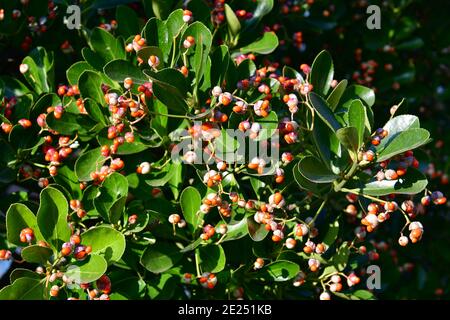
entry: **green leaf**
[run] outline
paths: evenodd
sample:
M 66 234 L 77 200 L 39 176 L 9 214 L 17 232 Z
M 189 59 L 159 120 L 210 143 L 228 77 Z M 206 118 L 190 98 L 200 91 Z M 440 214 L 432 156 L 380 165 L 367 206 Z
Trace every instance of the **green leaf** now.
M 43 275 L 41 275 L 28 269 L 20 268 L 16 268 L 11 272 L 10 277 L 10 283 L 14 283 L 17 279 L 22 278 L 29 278 L 39 280 L 43 278 Z
M 60 99 L 57 94 L 53 93 L 48 93 L 43 95 L 36 101 L 31 110 L 30 115 L 31 118 L 36 118 L 42 113 L 47 113 L 46 109 L 50 106 L 55 106 L 62 105 Z
M 207 64 L 207 60 L 211 49 L 212 41 L 212 36 L 211 31 L 202 23 L 197 21 L 189 25 L 183 33 L 180 43 L 180 52 L 187 52 L 190 57 L 190 65 L 193 69 L 195 73 L 196 83 L 198 85 L 203 77 L 205 68 Z M 184 40 L 189 36 L 192 36 L 195 40 L 195 44 L 190 48 L 186 50 L 183 45 Z
M 148 63 L 148 60 L 151 55 L 156 56 L 160 59 L 160 63 L 158 67 L 158 69 L 160 69 L 164 67 L 164 63 L 163 58 L 164 58 L 163 53 L 160 48 L 152 46 L 147 46 L 140 49 L 137 53 L 138 57 L 141 58 L 144 62 L 144 64 Z
M 287 66 L 284 66 L 283 69 L 282 73 L 284 77 L 291 79 L 296 79 L 298 80 L 300 84 L 303 84 L 305 82 L 301 74 L 296 70 L 291 67 Z
M 329 247 L 334 244 L 334 243 L 336 240 L 339 233 L 339 222 L 337 218 L 335 221 L 329 224 L 329 227 L 327 232 L 322 242 L 326 244 Z
M 154 273 L 161 273 L 173 267 L 183 256 L 175 245 L 171 243 L 158 242 L 155 244 L 147 247 L 141 258 L 140 263 L 148 270 Z
M 201 197 L 199 193 L 196 188 L 190 186 L 184 189 L 181 194 L 180 199 L 180 204 L 184 217 L 191 232 L 194 232 L 199 226 L 203 218 L 204 214 L 199 211 L 201 204 Z
M 348 108 L 352 101 L 356 99 L 360 99 L 367 107 L 370 107 L 374 105 L 375 101 L 375 94 L 373 90 L 369 88 L 359 85 L 352 85 L 345 89 L 343 96 L 342 94 L 341 102 L 343 107 Z
M 97 70 L 95 68 L 90 65 L 90 64 L 84 61 L 80 61 L 75 63 L 68 68 L 66 72 L 66 76 L 70 85 L 77 85 L 80 77 L 83 72 L 87 70 L 93 71 Z
M 110 264 L 116 261 L 120 260 L 125 250 L 126 243 L 124 235 L 118 231 L 110 227 L 104 226 L 99 226 L 88 230 L 81 235 L 82 240 L 84 245 L 88 245 L 92 247 L 92 253 L 101 256 Z
M 105 104 L 104 95 L 102 89 L 102 82 L 103 84 L 102 78 L 97 72 L 86 70 L 80 76 L 78 80 L 78 85 L 80 93 L 83 98 L 91 98 L 97 102 L 101 105 Z
M 363 290 L 361 289 L 355 291 L 351 294 L 351 298 L 352 300 L 356 299 L 367 300 L 375 300 L 375 297 L 373 293 L 367 290 Z
M 278 38 L 274 32 L 265 32 L 263 36 L 263 37 L 252 43 L 241 48 L 240 49 L 240 54 L 255 53 L 264 55 L 272 53 L 278 46 L 279 42 L 278 43 Z
M 121 173 L 114 172 L 107 177 L 103 182 L 98 191 L 99 191 L 98 195 L 94 200 L 94 205 L 99 214 L 107 221 L 109 221 L 114 224 L 117 223 L 118 219 L 122 213 L 125 205 L 125 201 L 119 198 L 127 197 L 128 193 L 128 181 Z M 114 214 L 116 211 L 120 211 L 120 215 Z M 119 200 L 121 201 L 117 204 L 115 203 Z
M 344 242 L 339 248 L 336 254 L 332 257 L 331 262 L 335 268 L 339 271 L 340 271 L 344 270 L 347 265 L 348 260 L 350 253 L 350 249 L 347 242 Z
M 322 96 L 326 96 L 330 88 L 331 83 L 333 79 L 334 73 L 334 67 L 331 55 L 327 51 L 323 50 L 318 54 L 314 60 L 311 68 L 310 77 L 310 81 L 313 86 L 313 90 Z
M 45 92 L 49 92 L 53 90 L 54 76 L 53 54 L 47 54 L 46 50 L 42 47 L 37 47 L 30 52 L 29 56 L 25 57 L 22 62 L 23 64 L 27 64 L 29 68 L 28 72 L 25 73 L 24 76 L 27 81 L 35 90 L 39 94 Z
M 364 137 L 366 125 L 366 115 L 365 108 L 360 100 L 354 100 L 350 106 L 348 116 L 348 123 L 350 127 L 353 127 L 357 129 L 358 144 L 357 151 L 361 147 L 364 141 Z
M 405 114 L 406 115 L 400 115 L 395 117 L 391 119 L 384 125 L 383 129 L 388 132 L 388 136 L 381 140 L 380 144 L 375 148 L 378 152 L 381 150 L 392 141 L 401 133 L 409 129 L 413 129 L 420 128 L 420 122 L 417 116 Z
M 58 170 L 58 174 L 54 177 L 53 178 L 57 184 L 61 185 L 71 193 L 72 199 L 81 199 L 82 195 L 82 191 L 81 191 L 77 176 L 76 176 L 74 171 L 71 170 L 69 166 L 61 166 Z
M 22 258 L 26 261 L 30 263 L 36 263 L 42 265 L 46 265 L 46 264 L 50 259 L 53 254 L 52 250 L 50 248 L 38 245 L 32 245 L 26 247 L 22 249 L 21 254 Z
M 182 9 L 178 9 L 173 11 L 172 11 L 169 16 L 165 22 L 169 35 L 169 41 L 170 41 L 174 38 L 176 38 L 187 25 L 183 20 L 183 11 Z
M 406 151 L 415 149 L 429 142 L 430 137 L 430 133 L 426 129 L 420 128 L 412 128 L 414 129 L 409 129 L 400 133 L 386 145 L 386 147 L 380 151 L 377 158 L 377 162 L 381 162 L 389 159 L 398 154 L 400 154 Z
M 311 91 L 308 95 L 308 99 L 315 110 L 319 116 L 333 131 L 337 131 L 341 126 L 335 117 L 327 103 L 324 99 L 315 93 Z
M 336 131 L 336 135 L 339 140 L 344 147 L 348 150 L 354 152 L 351 154 L 355 155 L 359 148 L 359 144 L 358 129 L 354 127 L 344 127 L 346 128 L 341 128 Z
M 116 19 L 118 24 L 117 29 L 118 33 L 126 38 L 139 34 L 140 30 L 138 17 L 135 11 L 127 6 L 121 5 L 116 8 Z
M 93 100 L 89 98 L 85 99 L 83 104 L 86 111 L 90 118 L 97 122 L 97 123 L 101 123 L 104 127 L 108 124 L 105 116 L 103 113 L 101 108 L 99 104 Z
M 428 183 L 427 178 L 419 171 L 413 168 L 408 168 L 406 174 L 397 180 L 388 180 L 376 181 L 370 182 L 364 185 L 357 189 L 352 189 L 355 191 L 360 192 L 367 195 L 374 196 L 382 196 L 392 194 L 407 194 L 412 195 L 417 194 L 425 189 Z
M 241 25 L 239 21 L 232 8 L 227 4 L 225 4 L 225 14 L 229 31 L 232 36 L 235 37 L 238 35 L 241 29 Z
M 118 155 L 126 155 L 135 154 L 143 151 L 151 147 L 155 147 L 156 145 L 154 145 L 143 143 L 143 140 L 136 131 L 134 134 L 134 142 L 131 143 L 127 142 L 120 146 L 115 154 Z M 100 145 L 110 145 L 112 141 L 107 138 L 108 129 L 105 128 L 98 134 L 97 139 Z
M 312 182 L 319 183 L 330 183 L 334 181 L 340 177 L 334 174 L 326 168 L 326 166 L 322 164 L 320 160 L 314 157 L 309 156 L 302 159 L 299 163 L 298 168 L 301 175 L 307 179 Z
M 222 241 L 223 242 L 235 240 L 245 237 L 248 234 L 247 219 L 245 216 L 243 219 L 237 222 L 233 223 L 228 223 L 227 226 L 227 231 L 226 235 Z
M 82 114 L 77 114 L 66 112 L 63 113 L 60 119 L 56 119 L 53 112 L 48 114 L 46 118 L 46 122 L 49 127 L 50 128 L 56 131 L 60 134 L 67 135 L 71 135 L 77 133 L 81 135 L 86 135 L 91 130 L 95 127 L 96 123 L 89 116 Z
M 37 241 L 44 240 L 40 232 L 37 222 L 36 217 L 33 213 L 28 207 L 20 203 L 16 203 L 11 205 L 7 212 L 6 217 L 6 222 L 7 236 L 8 242 L 18 246 L 24 246 L 25 244 L 20 241 L 20 233 L 22 229 L 27 228 L 31 228 L 34 232 L 35 237 Z
M 277 282 L 281 282 L 289 280 L 293 278 L 298 274 L 300 270 L 299 265 L 293 262 L 285 260 L 278 260 L 267 265 L 256 274 L 268 280 L 272 280 Z
M 267 117 L 258 119 L 256 122 L 260 123 L 261 129 L 259 135 L 253 140 L 255 141 L 263 141 L 268 139 L 274 135 L 277 131 L 278 125 L 278 118 L 277 114 L 273 111 L 271 111 Z
M 105 161 L 105 157 L 100 153 L 100 148 L 96 148 L 91 150 L 84 153 L 79 157 L 75 163 L 75 173 L 78 178 L 78 180 L 83 182 L 86 181 L 92 181 L 90 174 L 95 171 L 99 170 Z
M 255 222 L 253 216 L 251 216 L 247 218 L 247 224 L 248 232 L 253 241 L 257 242 L 260 241 L 264 240 L 269 232 L 265 227 L 265 226 L 266 225 Z
M 126 55 L 124 45 L 120 40 L 115 38 L 111 33 L 101 28 L 95 27 L 92 32 L 89 41 L 90 46 L 97 54 L 101 56 L 104 61 L 108 61 L 116 59 L 125 59 Z
M 163 61 L 167 62 L 170 52 L 172 44 L 172 39 L 169 39 L 169 33 L 167 25 L 162 21 L 156 18 L 150 18 L 142 31 L 142 35 L 146 40 L 148 46 L 152 46 L 160 48 L 163 54 Z
M 112 80 L 117 81 L 115 82 L 123 83 L 124 79 L 128 77 L 132 79 L 134 84 L 141 85 L 150 81 L 143 73 L 140 69 L 128 61 L 126 60 L 113 60 L 106 64 L 103 69 L 105 74 Z
M 0 300 L 44 300 L 44 293 L 45 285 L 44 281 L 37 279 L 29 278 L 23 277 L 25 278 L 20 278 L 13 282 L 12 284 L 5 287 L 0 291 Z
M 216 48 L 211 57 L 211 84 L 221 86 L 226 77 L 226 74 L 228 70 L 229 65 L 233 63 L 231 60 L 227 45 L 222 45 Z
M 318 184 L 311 181 L 306 178 L 301 174 L 299 166 L 300 163 L 297 163 L 293 168 L 293 173 L 294 179 L 297 183 L 300 188 L 308 192 L 311 192 L 317 195 L 322 195 L 320 194 L 325 193 L 330 190 L 331 187 L 330 184 Z
M 94 254 L 90 254 L 85 260 L 81 261 L 77 261 L 68 266 L 66 273 L 64 274 L 77 284 L 93 282 L 100 278 L 107 270 L 107 263 L 105 259 L 101 256 Z
M 188 245 L 179 251 L 182 253 L 185 253 L 193 250 L 197 248 L 203 241 L 199 236 L 195 241 L 192 242 Z
M 59 250 L 64 242 L 68 241 L 71 234 L 71 230 L 68 224 L 67 217 L 69 208 L 68 207 L 68 201 L 60 191 L 50 186 L 44 189 L 43 189 L 40 195 L 40 204 L 37 216 L 37 221 L 40 230 L 43 236 L 48 243 L 51 244 L 54 249 Z
M 312 137 L 320 156 L 323 162 L 333 173 L 337 174 L 341 172 L 341 167 L 348 165 L 348 154 L 339 141 L 335 133 L 318 117 L 314 118 Z
M 179 114 L 185 114 L 188 108 L 185 100 L 187 97 L 187 93 L 189 89 L 185 79 L 181 72 L 175 69 L 168 68 L 155 72 L 146 71 L 145 73 L 150 77 L 153 82 L 153 91 L 155 95 L 161 102 L 167 106 L 170 111 Z
M 339 103 L 343 94 L 347 87 L 348 81 L 345 79 L 340 81 L 330 94 L 327 99 L 327 102 L 333 112 L 335 110 Z
M 204 272 L 208 272 L 217 273 L 223 270 L 225 266 L 226 262 L 226 256 L 224 251 L 221 245 L 210 244 L 212 245 L 203 246 L 197 249 L 199 256 L 199 262 L 201 266 L 201 270 Z
M 272 0 L 256 0 L 257 4 L 255 9 L 251 18 L 245 22 L 245 26 L 244 31 L 248 31 L 253 28 L 257 26 L 263 17 L 272 11 L 274 5 L 274 1 Z

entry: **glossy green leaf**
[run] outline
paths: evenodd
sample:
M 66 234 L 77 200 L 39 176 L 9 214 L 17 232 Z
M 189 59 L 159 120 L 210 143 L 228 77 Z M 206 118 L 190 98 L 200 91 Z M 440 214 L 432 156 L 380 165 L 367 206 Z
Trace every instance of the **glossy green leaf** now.
M 364 138 L 366 126 L 366 115 L 365 108 L 360 100 L 354 100 L 349 108 L 348 115 L 348 123 L 350 127 L 356 128 L 358 140 L 358 144 L 357 151 L 361 147 L 364 141 Z
M 25 278 L 20 278 L 14 281 L 12 284 L 5 287 L 0 291 L 0 300 L 43 300 L 44 296 L 45 282 L 42 280 L 23 277 Z
M 420 128 L 412 128 L 414 129 L 409 129 L 400 133 L 386 145 L 386 147 L 380 151 L 378 155 L 377 160 L 379 162 L 389 159 L 398 154 L 400 154 L 406 151 L 415 149 L 429 142 L 430 134 L 426 129 Z
M 86 283 L 92 282 L 98 279 L 106 272 L 107 268 L 107 263 L 105 259 L 101 256 L 94 254 L 90 254 L 87 258 L 82 261 L 77 261 L 69 265 L 65 274 L 68 277 L 77 284 Z
M 245 237 L 248 233 L 247 220 L 246 216 L 239 221 L 237 222 L 231 222 L 227 224 L 227 231 L 226 235 L 222 241 L 223 242 L 235 240 Z
M 314 92 L 310 92 L 308 95 L 308 99 L 315 110 L 317 114 L 333 131 L 337 131 L 341 126 L 337 120 L 336 119 L 333 113 L 325 100 Z
M 252 239 L 252 240 L 256 242 L 264 240 L 269 232 L 265 227 L 265 226 L 266 225 L 255 222 L 253 216 L 251 216 L 247 218 L 247 223 L 248 233 Z
M 140 263 L 148 270 L 154 273 L 161 273 L 171 268 L 182 258 L 182 254 L 179 250 L 175 245 L 171 243 L 162 242 L 158 242 L 155 244 L 147 247 L 141 258 Z
M 50 186 L 44 189 L 43 189 L 40 195 L 40 204 L 37 216 L 37 221 L 40 230 L 44 238 L 54 249 L 59 250 L 63 243 L 68 241 L 71 234 L 71 230 L 68 224 L 67 217 L 69 208 L 68 201 L 60 191 Z
M 289 280 L 293 278 L 298 274 L 300 270 L 299 265 L 293 262 L 285 260 L 278 260 L 267 265 L 262 269 L 258 272 L 258 276 L 261 276 L 266 279 L 278 282 L 281 282 Z
M 339 176 L 335 175 L 324 166 L 319 159 L 310 156 L 302 159 L 299 163 L 298 167 L 300 174 L 310 181 L 317 183 L 330 183 L 336 180 Z
M 277 114 L 273 111 L 271 111 L 267 117 L 258 119 L 256 122 L 260 123 L 261 129 L 261 130 L 259 134 L 254 140 L 255 141 L 263 141 L 268 139 L 274 135 L 277 131 L 278 125 L 278 118 Z
M 102 28 L 95 27 L 92 32 L 89 39 L 89 43 L 92 49 L 106 61 L 117 59 L 125 59 L 126 55 L 124 45 L 120 40 L 116 38 L 110 33 Z
M 113 60 L 104 66 L 104 72 L 110 79 L 120 83 L 123 83 L 126 77 L 132 78 L 134 84 L 141 85 L 150 80 L 144 75 L 140 69 L 132 64 L 128 61 L 124 60 Z
M 127 6 L 121 5 L 116 8 L 116 12 L 117 28 L 118 33 L 126 38 L 139 34 L 140 30 L 139 21 L 138 17 L 135 11 Z
M 167 106 L 170 111 L 177 114 L 185 114 L 188 108 L 185 100 L 187 97 L 188 87 L 185 79 L 181 72 L 175 69 L 168 68 L 158 71 L 160 72 L 146 72 L 153 82 L 153 92 L 158 99 Z
M 42 246 L 36 245 L 32 245 L 26 247 L 22 249 L 21 254 L 22 258 L 27 262 L 32 263 L 36 263 L 41 265 L 45 265 L 50 259 L 53 254 L 53 252 L 50 248 Z
M 100 153 L 100 148 L 96 148 L 91 150 L 84 153 L 79 157 L 75 163 L 75 173 L 79 181 L 92 181 L 90 174 L 99 170 L 105 161 L 105 157 Z
M 192 187 L 186 187 L 182 192 L 180 198 L 180 204 L 183 214 L 184 218 L 186 221 L 189 229 L 193 232 L 198 228 L 203 218 L 204 214 L 199 211 L 201 204 L 201 197 L 199 193 L 196 188 Z
M 320 194 L 325 193 L 330 190 L 331 186 L 330 184 L 318 184 L 311 181 L 306 178 L 301 174 L 298 162 L 293 168 L 293 173 L 294 179 L 297 183 L 300 188 L 308 192 L 311 192 L 317 195 L 322 195 Z
M 54 130 L 61 134 L 66 135 L 70 135 L 78 133 L 81 135 L 86 135 L 90 131 L 94 129 L 96 122 L 88 116 L 83 114 L 77 114 L 66 112 L 63 113 L 60 119 L 56 119 L 53 112 L 48 114 L 46 118 L 46 122 L 49 127 Z
M 28 269 L 22 268 L 16 268 L 11 272 L 10 277 L 10 283 L 14 283 L 17 279 L 22 278 L 29 278 L 39 280 L 43 278 L 43 275 L 37 273 Z
M 174 38 L 178 37 L 178 36 L 183 30 L 187 25 L 183 20 L 183 11 L 182 9 L 179 9 L 172 11 L 169 16 L 165 22 L 166 25 L 169 33 L 169 41 L 170 41 Z
M 212 245 L 201 246 L 197 249 L 198 251 L 199 261 L 201 268 L 202 272 L 208 272 L 217 273 L 223 270 L 225 266 L 226 262 L 226 256 L 224 251 L 221 245 L 210 244 Z
M 323 50 L 317 55 L 312 64 L 311 68 L 310 77 L 310 81 L 313 86 L 315 92 L 325 97 L 329 90 L 334 74 L 334 67 L 333 63 L 332 58 L 329 52 Z
M 103 182 L 99 189 L 99 193 L 94 200 L 94 206 L 98 212 L 106 221 L 110 221 L 112 223 L 117 223 L 118 220 L 123 211 L 125 205 L 125 201 L 121 200 L 117 205 L 118 200 L 128 195 L 128 182 L 126 178 L 120 173 L 114 172 L 107 177 Z M 116 212 L 119 211 L 119 214 Z
M 103 84 L 102 78 L 97 72 L 86 70 L 80 76 L 78 80 L 78 85 L 80 93 L 83 98 L 91 98 L 97 102 L 101 105 L 105 104 L 104 99 L 104 95 L 102 89 L 102 82 Z
M 278 38 L 274 32 L 265 32 L 263 36 L 259 39 L 252 43 L 241 48 L 240 49 L 240 53 L 243 54 L 252 53 L 263 54 L 263 55 L 272 53 L 278 46 L 279 42 L 278 43 Z
M 375 94 L 373 90 L 369 88 L 365 87 L 361 85 L 351 85 L 346 88 L 344 92 L 340 101 L 343 107 L 348 108 L 352 101 L 356 99 L 360 99 L 367 107 L 373 106 L 375 102 Z
M 28 65 L 28 72 L 23 74 L 25 78 L 30 85 L 39 94 L 52 91 L 54 87 L 54 75 L 53 54 L 48 52 L 42 47 L 37 47 L 30 52 L 28 56 L 23 59 L 22 63 Z
M 227 4 L 225 4 L 225 14 L 229 31 L 232 36 L 235 37 L 238 35 L 241 29 L 241 25 L 239 21 L 239 20 L 231 7 Z
M 334 111 L 338 105 L 345 90 L 346 90 L 348 82 L 346 79 L 340 81 L 327 98 L 327 102 L 331 109 L 332 110 Z
M 336 135 L 339 140 L 343 146 L 354 154 L 358 151 L 359 147 L 359 142 L 358 129 L 354 127 L 344 127 L 346 128 L 341 128 L 336 131 Z
M 84 61 L 78 61 L 69 67 L 66 72 L 66 76 L 70 85 L 77 85 L 80 77 L 83 72 L 87 70 L 92 71 L 93 71 L 97 70 L 88 63 Z
M 204 74 L 207 61 L 211 49 L 212 41 L 212 35 L 210 30 L 202 23 L 197 21 L 189 25 L 183 33 L 181 37 L 180 46 L 180 52 L 187 52 L 189 56 L 190 65 L 193 69 L 195 73 L 196 83 L 199 84 Z M 195 44 L 190 48 L 186 50 L 183 46 L 183 42 L 188 36 L 192 36 L 195 40 Z
M 172 44 L 172 39 L 169 39 L 169 33 L 167 25 L 162 21 L 156 18 L 150 18 L 147 22 L 142 32 L 142 36 L 146 39 L 148 46 L 152 46 L 160 48 L 163 54 L 163 61 L 167 62 Z
M 124 253 L 126 244 L 124 235 L 120 232 L 110 227 L 104 226 L 98 226 L 100 227 L 95 227 L 88 230 L 81 235 L 82 240 L 84 245 L 88 245 L 92 247 L 92 253 L 101 256 L 110 264 L 120 259 Z
M 359 188 L 353 190 L 372 196 L 382 196 L 392 194 L 406 194 L 413 195 L 418 193 L 424 190 L 428 183 L 427 178 L 419 171 L 413 168 L 408 168 L 407 173 L 399 179 L 395 180 L 388 180 L 376 181 L 370 182 L 364 185 Z
M 417 116 L 405 114 L 406 115 L 400 115 L 393 118 L 388 121 L 382 128 L 388 132 L 388 136 L 381 140 L 380 144 L 376 148 L 378 152 L 381 150 L 392 141 L 401 133 L 409 129 L 413 129 L 420 128 L 420 122 Z
M 62 186 L 71 193 L 72 199 L 81 199 L 82 195 L 82 193 L 78 179 L 74 171 L 68 166 L 63 166 L 58 169 L 58 174 L 52 178 L 56 181 L 56 183 Z
M 329 247 L 334 244 L 334 243 L 336 240 L 339 233 L 339 222 L 337 218 L 335 221 L 329 224 L 329 227 L 327 232 L 325 236 L 322 241 L 325 244 Z
M 36 217 L 33 213 L 28 207 L 23 204 L 19 203 L 15 203 L 10 206 L 7 212 L 6 217 L 6 222 L 7 236 L 8 242 L 18 246 L 24 246 L 25 244 L 20 241 L 20 232 L 25 228 L 31 228 L 34 232 L 35 237 L 37 241 L 44 240 L 40 232 L 37 222 Z

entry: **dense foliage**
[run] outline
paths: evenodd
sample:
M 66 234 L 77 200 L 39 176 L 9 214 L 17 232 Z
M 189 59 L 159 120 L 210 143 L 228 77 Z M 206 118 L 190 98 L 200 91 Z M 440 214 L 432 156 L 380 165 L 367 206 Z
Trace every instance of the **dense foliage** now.
M 67 1 L 0 1 L 0 49 L 5 62 L 0 68 L 1 130 L 0 184 L 3 194 L 0 205 L 0 259 L 13 264 L 0 295 L 0 299 L 312 299 L 358 299 L 420 297 L 414 289 L 425 289 L 424 297 L 445 295 L 446 277 L 432 271 L 445 270 L 450 257 L 447 252 L 428 257 L 449 242 L 439 213 L 448 201 L 437 185 L 447 183 L 448 160 L 442 152 L 445 141 L 440 140 L 430 149 L 431 136 L 440 136 L 430 121 L 447 121 L 428 110 L 447 98 L 446 44 L 429 37 L 413 15 L 423 2 L 382 3 L 383 29 L 371 31 L 365 28 L 366 1 L 339 1 L 329 6 L 326 1 L 185 1 L 81 1 L 81 30 L 68 30 L 64 23 Z M 368 291 L 366 267 L 380 265 L 382 286 Z M 270 154 L 253 156 L 248 146 L 258 144 L 260 149 L 271 148 Z M 243 163 L 230 158 L 246 146 Z M 441 230 L 442 243 L 433 242 L 432 235 Z M 445 24 L 429 27 L 439 31 L 445 30 Z M 420 280 L 405 283 L 412 273 Z

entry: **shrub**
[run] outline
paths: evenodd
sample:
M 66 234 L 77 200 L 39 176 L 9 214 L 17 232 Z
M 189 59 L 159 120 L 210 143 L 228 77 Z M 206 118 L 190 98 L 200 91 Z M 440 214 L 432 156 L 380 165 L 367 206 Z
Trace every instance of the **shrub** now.
M 106 27 L 86 29 L 87 46 L 81 50 L 83 60 L 74 63 L 67 70 L 66 84 L 55 87 L 55 59 L 53 53 L 40 45 L 33 49 L 18 67 L 24 81 L 2 76 L 2 183 L 18 182 L 32 190 L 42 189 L 36 198 L 15 199 L 6 213 L 6 248 L 0 252 L 1 259 L 20 259 L 37 267 L 36 271 L 16 267 L 10 275 L 11 283 L 0 291 L 0 299 L 46 299 L 50 298 L 87 299 L 246 298 L 250 299 L 303 297 L 329 299 L 331 295 L 347 299 L 370 299 L 375 296 L 365 288 L 363 269 L 379 255 L 365 240 L 367 235 L 386 224 L 395 224 L 399 247 L 419 242 L 425 227 L 415 218 L 422 206 L 445 204 L 444 194 L 427 190 L 427 180 L 413 151 L 431 141 L 429 132 L 421 127 L 418 117 L 408 114 L 396 115 L 403 102 L 395 101 L 384 127 L 375 127 L 375 92 L 370 88 L 344 80 L 338 81 L 330 53 L 320 50 L 310 66 L 304 62 L 299 70 L 261 59 L 275 50 L 280 41 L 272 30 L 260 34 L 252 31 L 270 10 L 272 1 L 260 1 L 253 13 L 242 19 L 227 4 L 213 12 L 213 20 L 201 15 L 204 9 L 165 11 L 165 7 L 153 7 L 156 17 L 149 19 L 141 31 L 134 12 L 127 7 L 118 8 L 118 29 L 108 31 Z M 250 146 L 257 146 L 261 152 L 270 149 L 270 154 L 253 156 Z

